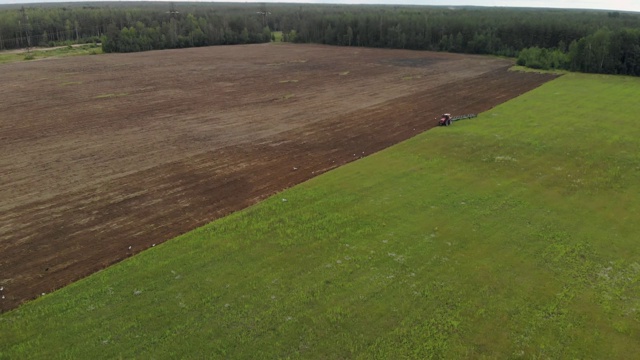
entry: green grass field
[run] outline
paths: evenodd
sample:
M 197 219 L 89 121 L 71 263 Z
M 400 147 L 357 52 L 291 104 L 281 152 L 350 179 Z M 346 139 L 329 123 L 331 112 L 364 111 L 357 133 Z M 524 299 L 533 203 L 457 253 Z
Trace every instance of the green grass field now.
M 274 42 L 282 42 L 283 35 L 282 31 L 276 31 L 272 32 L 272 34 L 275 38 Z
M 24 53 L 4 53 L 0 52 L 0 64 L 7 63 L 40 59 L 55 57 L 67 57 L 72 56 L 93 55 L 102 54 L 102 49 L 100 45 L 88 44 L 87 45 L 77 46 L 75 47 L 67 46 L 54 49 L 31 50 L 30 54 Z
M 569 74 L 471 120 L 461 121 L 448 128 L 436 128 L 391 148 L 321 176 L 242 211 L 159 246 L 0 317 L 0 358 L 129 358 L 330 359 L 347 358 L 368 359 L 514 358 L 537 359 L 627 359 L 640 354 L 640 250 L 638 246 L 640 198 L 640 127 L 638 123 L 640 78 Z

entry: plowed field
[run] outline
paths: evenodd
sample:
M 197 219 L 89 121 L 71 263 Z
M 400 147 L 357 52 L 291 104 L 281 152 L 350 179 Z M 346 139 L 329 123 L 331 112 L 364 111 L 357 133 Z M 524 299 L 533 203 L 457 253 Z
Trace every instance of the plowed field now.
M 267 44 L 263 45 L 217 47 L 81 57 L 0 65 L 0 284 L 3 288 L 0 311 L 10 310 L 25 301 L 61 287 L 141 251 L 338 166 L 380 150 L 435 126 L 434 117 L 444 112 L 458 114 L 484 111 L 549 81 L 553 76 L 506 71 L 512 62 L 495 58 L 441 53 L 336 47 Z

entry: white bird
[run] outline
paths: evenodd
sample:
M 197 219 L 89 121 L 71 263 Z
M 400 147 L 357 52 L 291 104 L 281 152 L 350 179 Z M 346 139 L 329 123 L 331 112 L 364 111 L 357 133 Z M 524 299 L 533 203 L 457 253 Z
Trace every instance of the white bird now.
M 3 291 L 4 287 L 0 287 L 0 291 Z
M 128 249 L 131 250 L 132 246 L 129 246 Z

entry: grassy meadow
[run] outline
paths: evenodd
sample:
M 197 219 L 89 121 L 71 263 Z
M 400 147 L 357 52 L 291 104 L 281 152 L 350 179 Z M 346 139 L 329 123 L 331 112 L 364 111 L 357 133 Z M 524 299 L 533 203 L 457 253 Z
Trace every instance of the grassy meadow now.
M 102 54 L 102 49 L 100 45 L 90 44 L 75 46 L 68 46 L 58 47 L 50 49 L 46 48 L 36 48 L 31 50 L 30 53 L 24 52 L 17 53 L 12 51 L 4 52 L 0 52 L 0 64 L 49 58 L 55 57 L 55 58 L 72 56 L 93 55 Z
M 273 42 L 282 42 L 283 36 L 283 35 L 282 31 L 275 31 L 271 33 L 274 38 Z
M 638 78 L 569 74 L 475 118 L 428 131 L 396 146 L 343 167 L 281 193 L 261 203 L 158 246 L 92 276 L 0 316 L 0 359 L 104 358 L 355 359 L 569 358 L 622 359 L 640 355 L 640 221 L 640 126 L 638 122 L 640 83 Z

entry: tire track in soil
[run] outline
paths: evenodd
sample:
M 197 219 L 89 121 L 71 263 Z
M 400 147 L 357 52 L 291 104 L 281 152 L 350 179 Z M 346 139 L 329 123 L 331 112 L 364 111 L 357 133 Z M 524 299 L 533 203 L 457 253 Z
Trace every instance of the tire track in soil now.
M 457 114 L 482 112 L 532 89 L 555 77 L 550 75 L 510 72 L 503 68 L 473 78 L 448 84 L 389 101 L 377 106 L 342 115 L 318 124 L 312 124 L 281 133 L 260 143 L 247 146 L 230 146 L 131 174 L 94 187 L 17 207 L 0 217 L 0 284 L 4 285 L 6 299 L 0 303 L 0 312 L 10 310 L 44 292 L 48 293 L 146 249 L 221 217 L 251 205 L 275 193 L 332 169 L 400 142 L 435 126 L 434 117 L 445 111 Z

